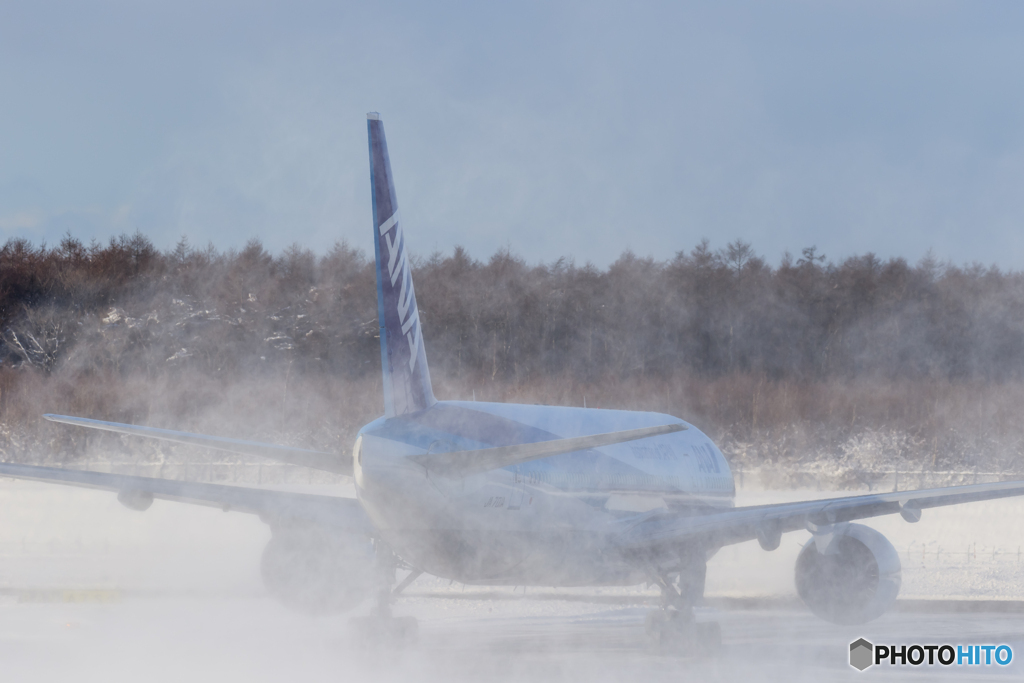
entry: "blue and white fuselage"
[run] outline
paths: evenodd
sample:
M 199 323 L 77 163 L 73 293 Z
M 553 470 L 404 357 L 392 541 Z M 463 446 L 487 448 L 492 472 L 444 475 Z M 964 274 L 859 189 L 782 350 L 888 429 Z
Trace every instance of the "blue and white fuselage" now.
M 734 483 L 727 463 L 711 440 L 696 428 L 652 438 L 559 455 L 461 478 L 434 475 L 409 456 L 541 441 L 666 424 L 677 419 L 657 413 L 475 402 L 438 402 L 423 411 L 370 423 L 360 431 L 354 454 L 356 493 L 382 538 L 407 562 L 429 573 L 467 583 L 530 585 L 581 585 L 634 584 L 646 580 L 650 570 L 617 542 L 632 522 L 658 511 L 694 512 L 733 507 Z

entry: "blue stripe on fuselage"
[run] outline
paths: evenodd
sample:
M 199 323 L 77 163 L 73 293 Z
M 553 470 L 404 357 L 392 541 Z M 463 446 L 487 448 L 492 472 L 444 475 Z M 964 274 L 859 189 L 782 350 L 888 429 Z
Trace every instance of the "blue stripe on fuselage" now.
M 366 434 L 437 452 L 483 448 L 534 442 L 662 424 L 675 419 L 652 413 L 541 406 L 468 402 L 439 402 L 429 409 L 372 423 L 363 429 Z M 584 488 L 606 488 L 616 481 L 630 480 L 644 483 L 641 488 L 650 491 L 676 491 L 680 488 L 670 480 L 686 473 L 652 473 L 596 450 L 592 449 L 548 457 L 519 466 L 521 473 L 536 473 L 544 475 L 585 475 L 587 483 Z M 559 477 L 543 477 L 559 489 Z

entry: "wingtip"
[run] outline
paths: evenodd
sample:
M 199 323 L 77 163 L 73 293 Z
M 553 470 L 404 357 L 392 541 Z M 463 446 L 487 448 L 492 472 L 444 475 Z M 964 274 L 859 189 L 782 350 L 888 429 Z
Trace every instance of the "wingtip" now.
M 372 112 L 368 112 L 367 115 L 367 119 L 370 120 L 380 120 L 380 116 L 378 112 L 374 111 Z
M 44 414 L 43 418 L 49 421 L 64 424 L 79 424 L 83 422 L 87 423 L 95 421 L 84 418 L 70 416 L 57 414 Z

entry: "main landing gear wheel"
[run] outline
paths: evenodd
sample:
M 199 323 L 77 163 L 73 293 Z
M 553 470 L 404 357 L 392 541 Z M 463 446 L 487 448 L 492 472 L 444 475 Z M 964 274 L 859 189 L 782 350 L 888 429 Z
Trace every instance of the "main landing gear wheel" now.
M 405 645 L 415 640 L 418 633 L 418 622 L 414 616 L 394 617 L 390 606 L 397 596 L 423 572 L 415 569 L 398 585 L 394 587 L 399 561 L 386 545 L 378 541 L 376 545 L 376 565 L 378 576 L 378 588 L 375 607 L 373 613 L 367 616 L 350 618 L 350 625 L 355 632 L 356 637 L 368 644 L 379 645 Z
M 690 656 L 712 656 L 719 650 L 721 645 L 721 631 L 718 622 L 696 622 L 691 613 L 674 609 L 661 609 L 649 612 L 645 620 L 645 631 L 659 654 L 672 654 Z

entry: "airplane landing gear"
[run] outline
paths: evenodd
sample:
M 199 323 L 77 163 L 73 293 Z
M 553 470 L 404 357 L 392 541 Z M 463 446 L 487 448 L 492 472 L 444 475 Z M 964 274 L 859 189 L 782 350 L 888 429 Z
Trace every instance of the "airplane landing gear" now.
M 658 573 L 654 579 L 661 590 L 661 607 L 647 614 L 645 621 L 645 630 L 659 654 L 675 654 L 689 656 L 706 656 L 714 654 L 721 647 L 721 631 L 718 622 L 697 622 L 694 615 L 694 605 L 703 597 L 706 562 L 699 562 L 679 573 L 678 590 L 672 578 L 664 573 Z
M 376 558 L 379 582 L 375 599 L 376 604 L 372 613 L 368 616 L 351 618 L 350 623 L 360 637 L 368 642 L 382 644 L 405 644 L 415 640 L 418 632 L 418 621 L 412 616 L 397 617 L 392 614 L 391 606 L 397 596 L 423 572 L 414 569 L 401 583 L 396 586 L 396 573 L 400 562 L 391 550 L 378 541 L 376 545 Z

